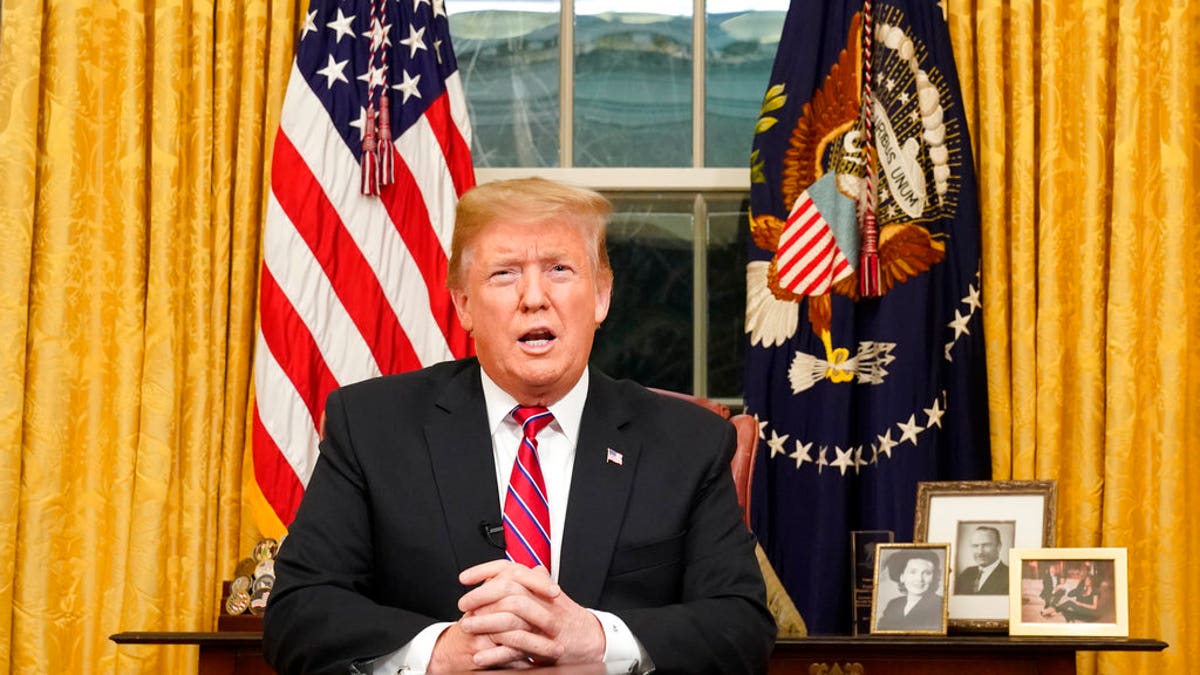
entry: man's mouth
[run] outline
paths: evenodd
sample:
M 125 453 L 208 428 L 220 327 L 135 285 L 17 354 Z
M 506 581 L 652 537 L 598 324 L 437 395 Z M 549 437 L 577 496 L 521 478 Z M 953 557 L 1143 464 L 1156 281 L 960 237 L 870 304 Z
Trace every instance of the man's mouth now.
M 556 337 L 553 332 L 545 329 L 535 329 L 526 333 L 519 338 L 520 342 L 529 347 L 542 347 L 550 344 Z

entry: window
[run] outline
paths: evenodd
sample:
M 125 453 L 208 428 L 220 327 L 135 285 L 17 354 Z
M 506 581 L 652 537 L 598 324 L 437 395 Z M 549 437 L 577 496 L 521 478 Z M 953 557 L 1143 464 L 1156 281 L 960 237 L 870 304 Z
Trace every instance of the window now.
M 783 0 L 671 0 L 447 0 L 455 51 L 474 128 L 473 153 L 479 181 L 536 174 L 598 189 L 614 200 L 615 212 L 609 232 L 609 249 L 616 277 L 612 311 L 597 337 L 593 362 L 606 373 L 656 386 L 740 403 L 745 291 L 745 244 L 749 183 L 748 160 L 753 130 L 767 85 L 788 2 Z

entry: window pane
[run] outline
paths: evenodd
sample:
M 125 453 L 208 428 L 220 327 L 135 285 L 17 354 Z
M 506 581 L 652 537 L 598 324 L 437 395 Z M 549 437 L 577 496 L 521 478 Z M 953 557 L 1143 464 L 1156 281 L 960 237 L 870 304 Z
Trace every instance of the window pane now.
M 710 0 L 707 4 L 706 29 L 705 136 L 705 167 L 748 167 L 754 126 L 769 79 L 788 4 L 787 0 L 759 0 L 753 3 Z
M 746 239 L 749 235 L 748 222 L 748 196 L 744 194 L 732 195 L 707 195 L 709 217 L 707 255 L 708 313 L 708 356 L 706 366 L 708 370 L 708 392 L 709 397 L 741 399 L 743 395 L 743 359 L 745 347 L 744 325 L 746 292 Z
M 560 41 L 559 30 L 560 2 L 556 0 L 454 0 L 446 4 L 455 51 L 473 127 L 472 155 L 476 167 L 534 167 L 559 165 L 559 98 Z
M 676 0 L 657 0 L 643 4 L 654 9 L 654 13 L 611 12 L 612 2 L 581 0 L 576 3 L 575 70 L 574 165 L 582 167 L 691 166 L 692 2 Z
M 608 195 L 615 205 L 607 239 L 608 249 L 615 276 L 613 298 L 608 316 L 597 334 L 591 361 L 597 368 L 614 377 L 633 379 L 644 385 L 691 393 L 693 359 L 692 336 L 693 314 L 692 310 L 693 268 L 692 236 L 693 222 L 691 196 Z

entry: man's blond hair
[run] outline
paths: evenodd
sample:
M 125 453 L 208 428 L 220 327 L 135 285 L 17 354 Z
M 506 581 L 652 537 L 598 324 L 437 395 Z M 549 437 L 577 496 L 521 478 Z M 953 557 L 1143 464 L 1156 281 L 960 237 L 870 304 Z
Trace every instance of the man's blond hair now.
M 503 220 L 516 221 L 532 225 L 560 222 L 578 227 L 594 244 L 588 252 L 593 272 L 600 282 L 611 282 L 612 272 L 606 248 L 606 227 L 612 212 L 611 202 L 593 190 L 564 184 L 538 177 L 487 182 L 468 191 L 458 203 L 446 286 L 452 290 L 463 290 L 472 247 L 483 231 L 493 223 Z

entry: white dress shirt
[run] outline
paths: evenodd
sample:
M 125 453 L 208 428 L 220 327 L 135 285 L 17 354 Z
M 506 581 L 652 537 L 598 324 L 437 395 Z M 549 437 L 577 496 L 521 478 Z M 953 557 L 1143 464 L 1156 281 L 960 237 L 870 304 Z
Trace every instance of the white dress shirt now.
M 588 390 L 589 374 L 586 367 L 578 383 L 559 401 L 548 407 L 555 419 L 537 436 L 539 464 L 542 470 L 549 505 L 551 546 L 551 575 L 557 582 L 561 550 L 562 532 L 564 527 L 574 461 L 583 410 Z M 495 463 L 498 501 L 503 505 L 512 468 L 523 431 L 510 414 L 519 403 L 500 387 L 481 369 L 482 384 Z M 647 653 L 622 620 L 611 613 L 589 609 L 600 621 L 606 636 L 605 661 L 607 673 L 649 672 L 654 668 Z M 452 622 L 438 622 L 430 625 L 397 651 L 375 660 L 370 664 L 372 675 L 388 675 L 425 673 L 438 637 Z

